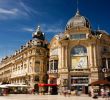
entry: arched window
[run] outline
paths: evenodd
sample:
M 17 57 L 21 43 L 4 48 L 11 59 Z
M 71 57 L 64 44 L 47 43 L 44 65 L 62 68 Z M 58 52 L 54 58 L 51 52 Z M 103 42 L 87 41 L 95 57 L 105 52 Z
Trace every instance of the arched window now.
M 74 55 L 72 56 L 77 55 L 83 55 L 87 54 L 87 49 L 83 46 L 79 45 L 74 47 L 73 47 L 71 51 L 71 55 Z

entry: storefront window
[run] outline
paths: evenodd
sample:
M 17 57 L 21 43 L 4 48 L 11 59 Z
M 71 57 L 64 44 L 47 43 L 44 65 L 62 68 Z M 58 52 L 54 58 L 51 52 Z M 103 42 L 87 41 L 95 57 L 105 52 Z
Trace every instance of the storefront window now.
M 75 85 L 75 84 L 79 85 L 77 84 L 88 84 L 89 80 L 88 81 L 88 77 L 71 77 L 71 84 Z

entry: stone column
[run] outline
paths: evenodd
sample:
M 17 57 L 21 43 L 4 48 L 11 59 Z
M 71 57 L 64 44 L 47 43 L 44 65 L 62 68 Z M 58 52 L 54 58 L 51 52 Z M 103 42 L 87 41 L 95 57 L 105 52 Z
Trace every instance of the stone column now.
M 108 70 L 108 59 L 106 57 L 106 67 Z
M 58 59 L 59 57 L 58 64 L 58 69 L 61 69 L 62 63 L 62 50 L 61 45 L 58 49 Z
M 50 94 L 50 91 L 51 89 L 49 85 L 48 90 L 48 94 Z M 50 79 L 48 79 L 48 84 L 50 84 Z
M 95 69 L 95 62 L 96 58 L 94 57 L 96 57 L 96 53 L 94 52 L 96 52 L 94 46 L 94 44 L 92 42 L 89 48 L 90 50 L 89 49 L 90 53 L 89 51 L 90 55 L 89 53 L 90 66 L 91 72 L 89 80 L 89 82 L 93 82 L 97 80 L 98 80 L 98 72 L 96 67 Z M 95 59 L 94 60 L 94 58 L 95 58 Z
M 65 53 L 64 46 L 62 46 L 62 68 L 66 67 L 65 66 L 65 56 L 64 51 Z
M 66 45 L 65 50 L 65 66 L 67 69 L 68 65 L 68 49 Z
M 89 57 L 89 62 L 91 67 L 95 66 L 94 65 L 94 59 L 93 48 L 93 44 L 91 44 L 89 48 L 89 54 L 90 52 Z
M 54 58 L 53 61 L 53 66 L 52 70 L 53 72 L 55 67 L 54 64 Z
M 96 45 L 93 45 L 93 49 L 94 57 L 94 66 L 97 67 L 97 56 Z
M 27 69 L 29 70 L 26 72 L 30 73 L 30 70 L 29 72 L 30 68 L 30 61 L 28 57 Z
M 52 62 L 49 62 L 49 70 L 48 70 L 50 74 L 50 63 Z

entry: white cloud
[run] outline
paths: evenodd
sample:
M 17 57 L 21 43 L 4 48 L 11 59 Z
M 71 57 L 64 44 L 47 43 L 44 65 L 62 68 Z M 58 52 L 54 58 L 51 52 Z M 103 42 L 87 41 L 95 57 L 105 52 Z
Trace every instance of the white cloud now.
M 34 29 L 32 28 L 28 28 L 24 27 L 26 28 L 22 28 L 23 31 L 32 32 L 34 32 Z
M 29 0 L 0 0 L 0 20 L 4 20 L 17 19 L 22 19 L 20 18 L 25 19 L 30 19 L 32 17 L 36 17 L 36 18 L 40 16 L 41 17 L 46 15 L 49 13 L 45 12 L 39 11 L 39 9 L 34 7 L 33 8 L 31 4 L 28 3 L 30 3 Z
M 13 9 L 6 9 L 0 8 L 0 13 L 3 14 L 14 15 L 18 14 L 16 13 L 20 11 L 19 10 L 15 8 Z
M 23 17 L 21 16 L 26 16 L 27 18 L 28 14 L 27 13 L 20 10 L 16 8 L 10 9 L 0 8 L 0 19 L 2 20 L 11 19 L 15 19 Z
M 45 32 L 57 33 L 62 32 L 64 31 L 62 27 L 61 28 L 62 24 L 61 26 L 62 23 L 60 22 L 58 23 L 56 23 L 52 25 L 41 24 L 41 29 Z
M 1 56 L 0 59 L 0 63 L 2 59 L 2 58 Z
M 49 28 L 44 31 L 47 32 L 54 32 L 55 33 L 64 31 L 62 29 L 55 27 L 57 28 Z
M 29 14 L 34 14 L 32 13 L 37 14 L 41 14 L 41 12 L 39 12 L 33 9 L 25 4 L 21 1 L 20 2 L 20 6 Z
M 22 0 L 17 0 L 19 1 L 15 0 L 17 1 L 12 0 L 8 1 L 9 0 L 0 0 L 0 20 L 12 19 L 25 18 L 29 18 L 29 16 L 34 14 L 35 16 L 36 14 L 39 15 L 37 14 L 41 15 L 41 12 L 39 12 L 26 5 L 23 1 L 22 3 Z

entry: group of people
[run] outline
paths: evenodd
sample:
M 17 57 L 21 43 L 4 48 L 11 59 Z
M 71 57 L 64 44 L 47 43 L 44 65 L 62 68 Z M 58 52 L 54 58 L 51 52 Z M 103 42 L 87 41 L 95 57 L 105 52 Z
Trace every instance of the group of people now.
M 99 93 L 95 92 L 95 91 L 92 87 L 91 90 L 91 94 L 90 94 L 93 98 L 98 96 L 99 94 L 102 98 L 107 97 L 109 97 L 110 95 L 110 89 L 107 87 L 101 87 L 99 91 Z
M 63 92 L 64 96 L 68 96 L 66 95 L 70 96 L 71 95 L 71 91 L 68 89 L 69 90 L 64 90 Z
M 109 97 L 110 95 L 110 93 L 109 88 L 101 88 L 101 95 L 104 99 L 104 97 Z
M 3 96 L 7 96 L 8 94 L 8 89 L 4 88 L 5 89 L 0 89 L 0 95 Z

